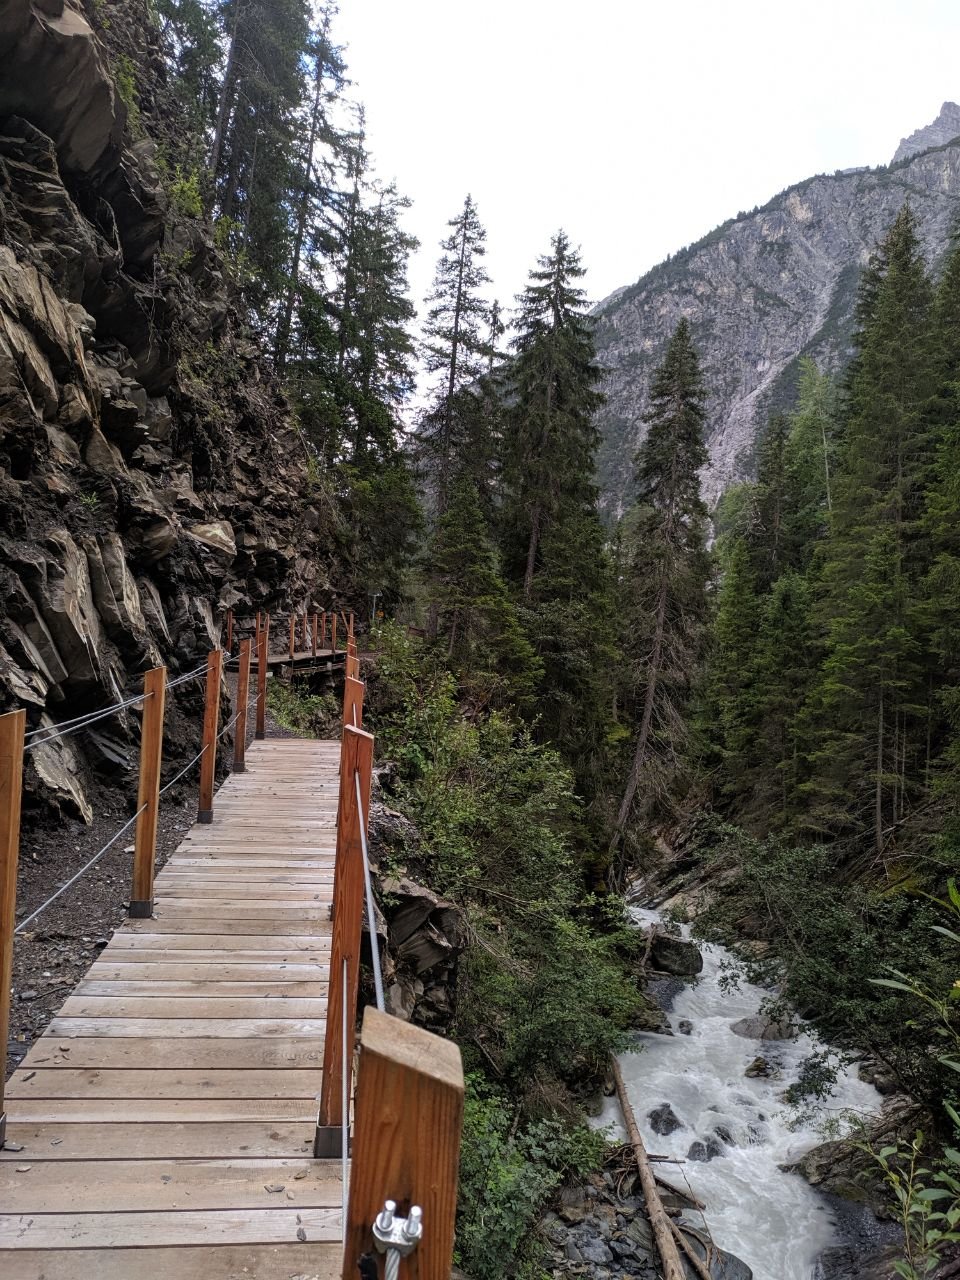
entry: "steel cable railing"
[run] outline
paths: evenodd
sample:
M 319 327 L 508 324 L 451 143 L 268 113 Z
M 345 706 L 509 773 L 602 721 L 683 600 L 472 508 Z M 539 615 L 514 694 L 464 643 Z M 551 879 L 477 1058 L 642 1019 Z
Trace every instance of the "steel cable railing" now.
M 55 891 L 49 898 L 14 929 L 14 934 L 19 934 L 50 905 L 85 874 L 88 870 L 95 866 L 106 853 L 137 820 L 142 812 L 148 807 L 145 803 L 137 811 L 91 859 L 73 876 Z
M 385 1003 L 378 937 L 376 925 L 376 914 L 368 852 L 367 835 L 363 818 L 363 809 L 360 777 L 359 772 L 355 769 L 354 778 L 358 812 L 358 827 L 360 836 L 365 888 L 366 909 L 370 941 L 372 966 L 377 1007 L 381 1012 L 385 1012 Z

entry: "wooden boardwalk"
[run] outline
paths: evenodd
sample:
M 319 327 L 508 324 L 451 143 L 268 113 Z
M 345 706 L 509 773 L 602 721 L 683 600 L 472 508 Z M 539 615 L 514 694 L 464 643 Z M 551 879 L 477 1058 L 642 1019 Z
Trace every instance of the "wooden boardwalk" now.
M 269 739 L 247 749 L 247 772 L 230 776 L 216 796 L 213 824 L 194 826 L 156 880 L 154 918 L 124 923 L 14 1074 L 8 1086 L 8 1141 L 23 1149 L 0 1151 L 0 1277 L 9 1280 L 330 1280 L 341 1275 L 341 1162 L 312 1159 L 327 1003 L 340 743 Z

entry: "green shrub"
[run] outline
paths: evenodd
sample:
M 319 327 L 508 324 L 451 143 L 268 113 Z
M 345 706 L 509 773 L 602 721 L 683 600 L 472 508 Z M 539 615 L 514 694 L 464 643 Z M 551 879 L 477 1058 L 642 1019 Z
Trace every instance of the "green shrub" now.
M 184 174 L 181 165 L 176 165 L 174 178 L 169 188 L 170 198 L 175 208 L 186 216 L 200 219 L 203 215 L 203 205 L 198 170 L 192 169 L 188 174 Z

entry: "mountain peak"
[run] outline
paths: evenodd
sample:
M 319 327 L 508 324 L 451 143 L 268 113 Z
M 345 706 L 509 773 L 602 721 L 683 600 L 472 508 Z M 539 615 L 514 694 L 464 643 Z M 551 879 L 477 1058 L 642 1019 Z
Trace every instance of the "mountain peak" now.
M 960 105 L 948 100 L 944 102 L 936 119 L 925 127 L 917 130 L 907 137 L 902 139 L 893 158 L 893 164 L 931 148 L 941 146 L 960 135 Z

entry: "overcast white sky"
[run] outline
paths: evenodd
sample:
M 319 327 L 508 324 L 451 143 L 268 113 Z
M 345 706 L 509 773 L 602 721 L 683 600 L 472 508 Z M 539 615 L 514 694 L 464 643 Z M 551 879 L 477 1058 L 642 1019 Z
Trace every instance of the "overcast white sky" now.
M 559 225 L 582 247 L 590 296 L 596 301 L 727 218 L 815 172 L 889 161 L 901 136 L 934 119 L 943 100 L 960 98 L 960 6 L 953 0 L 570 0 L 342 0 L 335 35 L 344 45 L 355 94 L 366 104 L 369 141 L 380 177 L 393 178 L 414 203 L 407 226 L 423 243 L 410 278 L 418 307 L 429 285 L 446 222 L 472 191 L 488 233 L 488 266 L 497 296 L 508 305 Z

